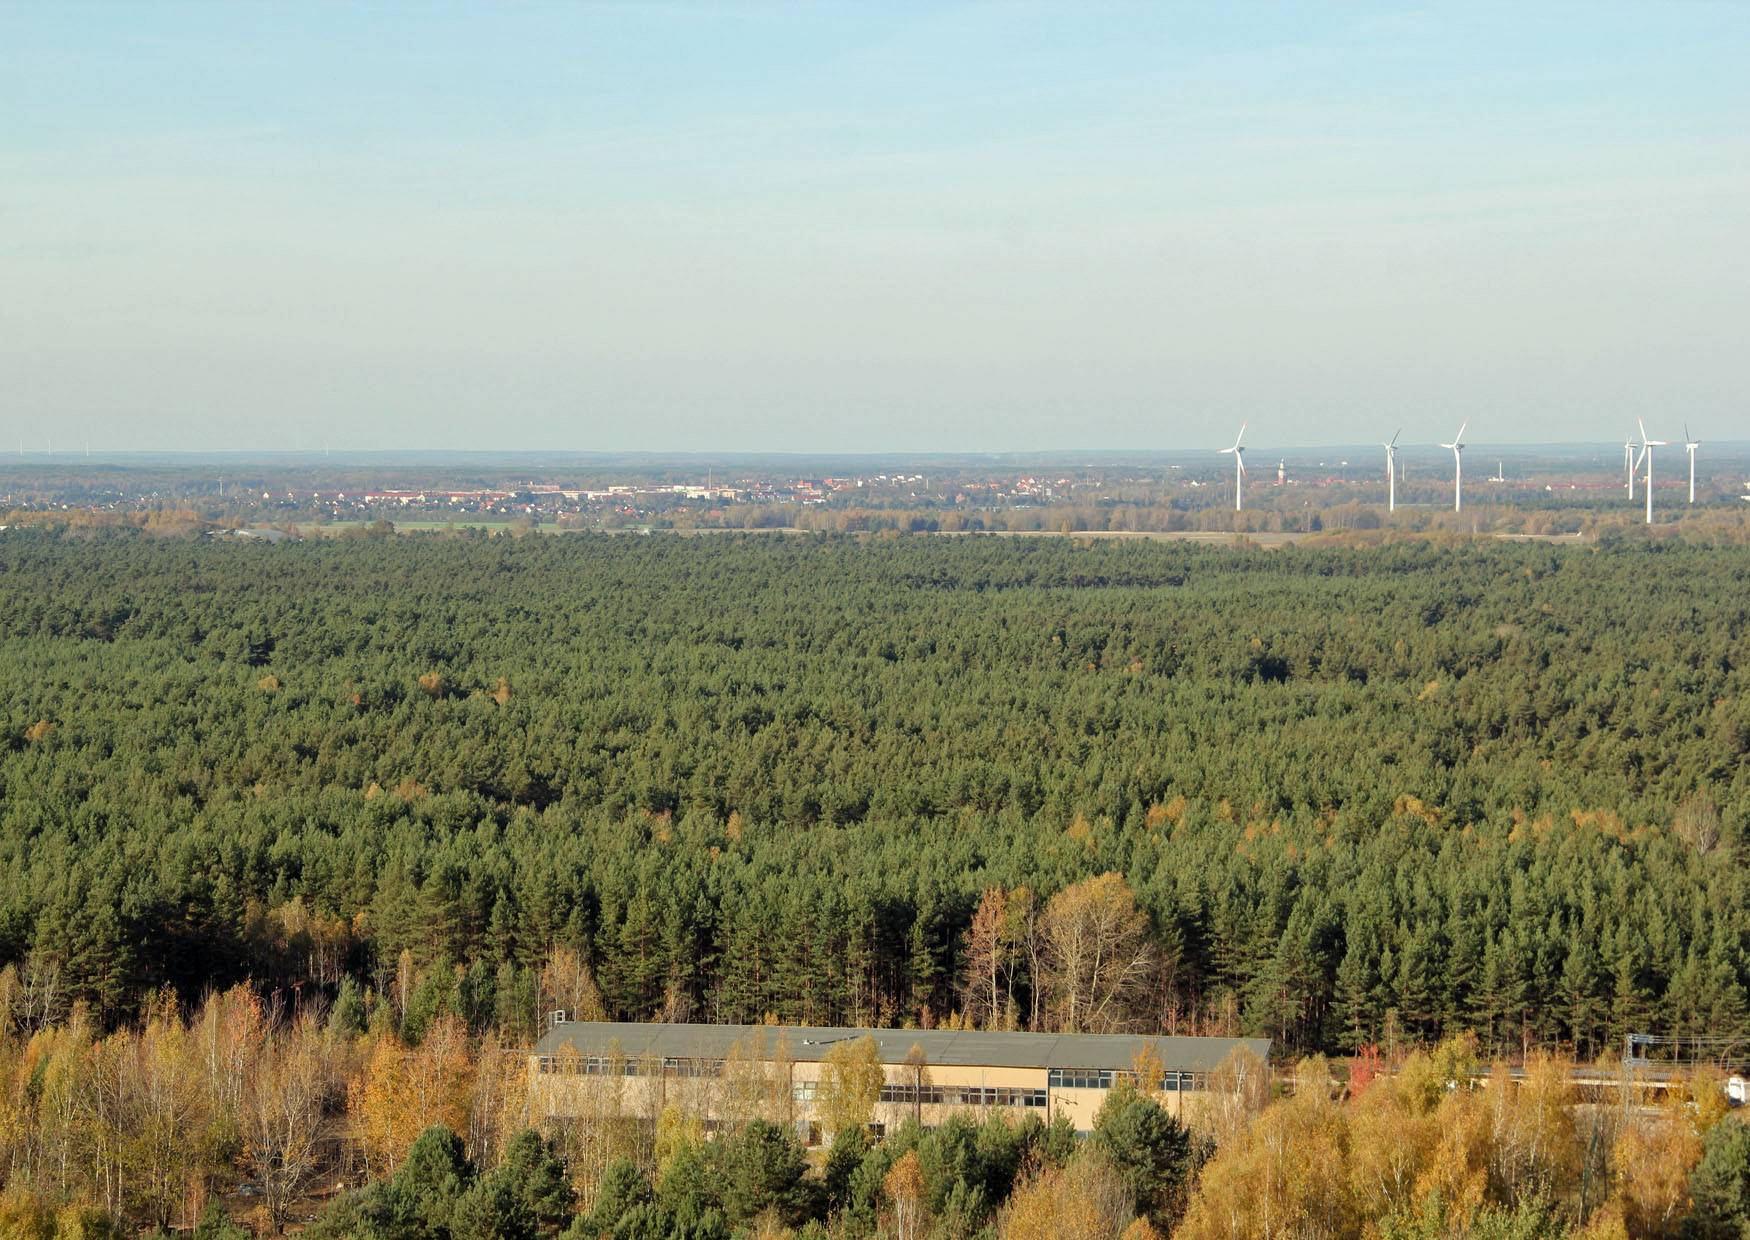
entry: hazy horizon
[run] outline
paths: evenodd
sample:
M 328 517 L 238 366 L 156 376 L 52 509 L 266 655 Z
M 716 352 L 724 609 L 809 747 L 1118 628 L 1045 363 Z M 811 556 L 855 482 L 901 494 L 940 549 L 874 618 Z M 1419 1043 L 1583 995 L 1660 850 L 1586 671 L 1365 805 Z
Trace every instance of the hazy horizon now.
M 1403 425 L 1406 443 L 1438 444 L 1468 418 L 1472 445 L 1611 444 L 1646 417 L 1652 435 L 1723 443 L 1745 432 L 1737 318 L 1750 287 L 1742 253 L 1750 190 L 1750 10 L 1728 5 L 1485 5 L 1408 11 L 1377 5 L 1287 7 L 608 5 L 483 9 L 448 4 L 334 7 L 71 4 L 0 9 L 0 449 L 124 452 L 506 451 L 833 456 L 1161 454 L 1226 447 L 1242 419 L 1259 451 L 1305 451 L 1315 424 L 1336 447 L 1371 444 Z

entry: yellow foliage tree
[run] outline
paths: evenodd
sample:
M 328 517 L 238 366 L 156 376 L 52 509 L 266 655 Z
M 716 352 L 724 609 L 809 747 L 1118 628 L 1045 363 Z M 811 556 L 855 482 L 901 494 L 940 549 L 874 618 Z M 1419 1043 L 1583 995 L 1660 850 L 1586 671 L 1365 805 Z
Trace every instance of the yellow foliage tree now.
M 1526 1061 L 1520 1081 L 1516 1086 L 1504 1066 L 1497 1066 L 1487 1092 L 1491 1106 L 1492 1140 L 1491 1176 L 1505 1206 L 1533 1198 L 1558 1199 L 1570 1194 L 1577 1183 L 1583 1152 L 1577 1141 L 1571 1059 L 1536 1052 Z
M 1270 1107 L 1236 1139 L 1231 1139 L 1204 1169 L 1197 1195 L 1176 1235 L 1179 1240 L 1253 1240 L 1257 1238 L 1354 1235 L 1360 1230 L 1361 1212 L 1345 1170 L 1349 1147 L 1349 1128 L 1342 1108 L 1315 1090 Z
M 1068 886 L 1050 898 L 1042 920 L 1046 990 L 1050 993 L 1053 1023 L 1064 1032 L 1119 1032 L 1129 1025 L 1153 975 L 1155 958 L 1146 914 L 1136 906 L 1134 895 L 1120 874 L 1111 872 Z
M 883 1182 L 883 1189 L 889 1205 L 892 1228 L 891 1233 L 895 1240 L 918 1240 L 925 1232 L 926 1209 L 924 1201 L 924 1181 L 916 1150 L 909 1150 L 892 1165 Z
M 440 1123 L 459 1133 L 467 1131 L 473 1070 L 464 1028 L 456 1018 L 447 1015 L 432 1024 L 419 1048 L 408 1048 L 391 1034 L 378 1040 L 363 1071 L 353 1080 L 348 1092 L 349 1110 L 368 1163 L 377 1174 L 388 1174 L 397 1166 L 421 1131 Z
M 793 1116 L 791 1073 L 792 1057 L 786 1038 L 781 1033 L 772 1039 L 761 1027 L 730 1046 L 718 1084 L 718 1111 L 733 1128 L 758 1118 L 777 1125 L 787 1123 Z
M 571 1021 L 602 1021 L 606 1019 L 605 1008 L 591 970 L 578 952 L 569 947 L 558 946 L 548 952 L 541 971 L 541 988 L 543 997 L 557 1010 L 564 1011 Z
M 250 1068 L 236 1106 L 244 1160 L 261 1190 L 268 1223 L 277 1228 L 285 1219 L 287 1206 L 308 1185 L 320 1168 L 321 1139 L 328 1102 L 337 1090 L 336 1049 L 315 1020 L 305 1016 L 289 1027 L 277 1028 L 261 1046 L 262 1052 Z
M 823 1122 L 831 1133 L 862 1127 L 870 1122 L 885 1081 L 885 1074 L 879 1058 L 878 1046 L 873 1038 L 864 1037 L 836 1043 L 828 1050 L 823 1063 L 816 1105 Z
M 1236 1047 L 1208 1077 L 1205 1091 L 1192 1102 L 1187 1117 L 1193 1127 L 1218 1146 L 1226 1145 L 1240 1138 L 1253 1120 L 1264 1108 L 1269 1098 L 1269 1069 L 1254 1052 L 1242 1045 Z
M 1691 1089 L 1706 1079 L 1699 1076 L 1667 1090 L 1661 1105 L 1653 1114 L 1639 1113 L 1620 1132 L 1613 1151 L 1616 1191 L 1614 1203 L 1631 1235 L 1656 1240 L 1677 1235 L 1690 1206 L 1689 1175 L 1701 1157 L 1705 1130 L 1724 1110 L 1724 1091 L 1714 1086 L 1721 1103 L 1705 1098 L 1706 1111 L 1696 1104 L 1706 1089 Z
M 1490 1161 L 1493 1153 L 1490 1117 L 1481 1097 L 1469 1091 L 1449 1094 L 1434 1111 L 1435 1125 L 1439 1137 L 1416 1184 L 1416 1197 L 1437 1196 L 1454 1216 L 1469 1217 L 1484 1203 L 1488 1192 Z
M 1132 1194 L 1122 1177 L 1092 1150 L 1085 1147 L 1063 1170 L 1049 1169 L 1015 1189 L 999 1220 L 1000 1240 L 1110 1240 L 1132 1222 L 1134 1206 Z

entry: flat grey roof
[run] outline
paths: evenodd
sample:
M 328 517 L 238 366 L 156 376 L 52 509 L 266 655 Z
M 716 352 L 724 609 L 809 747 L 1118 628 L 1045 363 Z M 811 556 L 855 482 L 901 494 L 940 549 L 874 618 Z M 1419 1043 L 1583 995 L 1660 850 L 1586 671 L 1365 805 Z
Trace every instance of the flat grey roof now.
M 737 1042 L 761 1056 L 774 1056 L 780 1042 L 791 1061 L 821 1062 L 834 1043 L 867 1037 L 875 1039 L 882 1063 L 902 1064 L 913 1045 L 920 1046 L 932 1065 L 1037 1068 L 1130 1069 L 1142 1048 L 1152 1046 L 1165 1070 L 1205 1072 L 1217 1067 L 1237 1046 L 1245 1046 L 1261 1059 L 1269 1058 L 1270 1039 L 878 1029 L 744 1025 L 566 1022 L 552 1026 L 533 1048 L 534 1055 L 557 1055 L 567 1046 L 581 1056 L 621 1055 L 634 1059 L 649 1057 L 704 1060 L 725 1059 Z

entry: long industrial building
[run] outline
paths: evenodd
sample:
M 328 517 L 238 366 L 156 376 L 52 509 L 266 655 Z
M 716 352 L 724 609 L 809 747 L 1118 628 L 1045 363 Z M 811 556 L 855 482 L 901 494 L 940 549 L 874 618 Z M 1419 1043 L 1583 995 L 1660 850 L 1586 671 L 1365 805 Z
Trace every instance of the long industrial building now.
M 1267 1072 L 1270 1040 L 1252 1039 L 690 1024 L 640 1024 L 561 1021 L 553 1024 L 529 1055 L 531 1101 L 539 1115 L 561 1120 L 599 1114 L 610 1095 L 616 1114 L 653 1117 L 672 1102 L 716 1122 L 729 1110 L 732 1087 L 747 1088 L 748 1078 L 782 1101 L 783 1113 L 812 1144 L 823 1136 L 815 1104 L 827 1056 L 836 1044 L 873 1039 L 886 1081 L 872 1119 L 877 1133 L 914 1118 L 931 1127 L 955 1113 L 1002 1113 L 1067 1119 L 1086 1132 L 1111 1088 L 1144 1064 L 1160 1074 L 1157 1096 L 1175 1115 L 1209 1086 L 1209 1077 L 1237 1051 Z

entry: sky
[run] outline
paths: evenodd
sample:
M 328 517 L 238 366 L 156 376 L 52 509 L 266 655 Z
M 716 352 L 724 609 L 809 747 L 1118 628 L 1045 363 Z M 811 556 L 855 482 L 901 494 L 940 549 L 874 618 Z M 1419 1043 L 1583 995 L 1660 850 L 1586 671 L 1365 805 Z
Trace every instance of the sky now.
M 1249 420 L 1249 444 L 1444 441 L 1467 418 L 1474 443 L 1619 441 L 1640 415 L 1656 437 L 1750 438 L 1743 331 L 1750 300 L 1750 6 L 1741 3 L 1161 4 L 162 4 L 0 0 L 0 443 L 88 442 L 100 450 L 1004 451 L 1216 448 Z

